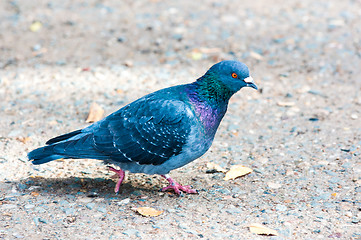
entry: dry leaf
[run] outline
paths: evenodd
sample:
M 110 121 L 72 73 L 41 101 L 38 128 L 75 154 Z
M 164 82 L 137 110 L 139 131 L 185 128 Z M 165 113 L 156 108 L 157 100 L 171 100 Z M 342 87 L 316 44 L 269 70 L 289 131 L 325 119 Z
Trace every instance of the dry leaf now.
M 277 231 L 264 226 L 264 225 L 258 223 L 254 223 L 249 226 L 250 232 L 260 235 L 270 235 L 277 236 L 278 234 L 278 232 Z
M 123 94 L 124 91 L 121 89 L 116 89 L 116 93 L 119 94 Z
M 217 164 L 216 164 L 212 162 L 208 162 L 207 165 L 207 173 L 208 171 L 217 172 L 227 172 L 227 170 L 223 168 Z
M 254 51 L 250 52 L 250 57 L 251 57 L 255 59 L 260 61 L 263 60 L 264 57 L 260 54 L 256 52 L 252 52 Z
M 58 124 L 59 123 L 55 120 L 51 120 L 53 121 L 49 121 L 48 123 L 50 126 L 54 126 Z
M 160 211 L 150 207 L 140 207 L 136 209 L 137 212 L 143 216 L 152 216 L 150 217 L 158 216 L 164 212 L 162 211 Z
M 203 55 L 200 51 L 199 49 L 193 49 L 190 53 L 190 58 L 197 61 L 197 60 L 201 60 L 203 56 Z
M 222 49 L 220 48 L 207 48 L 203 47 L 198 50 L 202 53 L 209 54 L 217 54 L 222 52 Z
M 295 105 L 295 102 L 286 102 L 281 101 L 277 102 L 278 107 L 279 106 L 286 107 L 291 107 Z
M 97 103 L 93 102 L 90 108 L 88 118 L 87 116 L 86 122 L 89 123 L 95 122 L 101 120 L 103 116 L 104 112 L 104 111 Z
M 35 32 L 39 31 L 42 27 L 42 23 L 38 21 L 34 21 L 30 26 L 30 28 L 29 26 L 30 31 Z
M 228 180 L 243 176 L 248 174 L 252 172 L 253 170 L 247 167 L 240 165 L 233 165 L 230 170 L 227 172 L 225 178 L 224 176 L 224 180 Z
M 35 197 L 39 196 L 39 193 L 37 192 L 31 192 L 31 195 Z
M 19 137 L 15 139 L 25 144 L 26 143 L 30 140 L 30 137 Z

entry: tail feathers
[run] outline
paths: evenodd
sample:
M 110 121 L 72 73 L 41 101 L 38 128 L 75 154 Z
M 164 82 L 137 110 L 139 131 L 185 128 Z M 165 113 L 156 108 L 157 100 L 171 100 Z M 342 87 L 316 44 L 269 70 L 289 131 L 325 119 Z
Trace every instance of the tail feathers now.
M 47 141 L 46 144 L 49 145 L 65 140 L 66 140 L 81 133 L 82 130 L 78 130 L 65 134 L 55 137 Z
M 31 162 L 36 165 L 41 164 L 55 160 L 59 159 L 80 158 L 86 158 L 104 160 L 108 159 L 109 157 L 93 147 L 93 141 L 92 134 L 83 134 L 77 135 L 81 131 L 76 131 L 74 132 L 57 137 L 49 141 L 54 141 L 55 144 L 48 145 L 34 150 L 28 153 L 28 157 Z M 68 139 L 72 137 L 78 135 L 76 138 Z
M 55 160 L 61 159 L 65 157 L 61 155 L 50 155 L 50 156 L 40 159 L 33 160 L 32 162 L 34 165 L 38 165 L 49 162 Z
M 46 146 L 34 150 L 28 153 L 28 156 L 29 160 L 32 160 L 32 163 L 36 165 L 42 164 L 48 162 L 59 159 L 63 158 L 67 158 L 63 156 L 62 155 L 54 154 L 52 146 Z

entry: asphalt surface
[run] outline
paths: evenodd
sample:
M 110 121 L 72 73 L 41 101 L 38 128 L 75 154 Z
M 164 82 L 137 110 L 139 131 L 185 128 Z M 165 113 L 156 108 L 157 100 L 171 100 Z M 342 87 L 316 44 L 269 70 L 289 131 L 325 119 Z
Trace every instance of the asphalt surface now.
M 355 1 L 230 1 L 106 1 L 4 1 L 0 3 L 0 239 L 256 239 L 361 239 L 361 233 L 361 49 L 361 1 Z M 193 81 L 215 63 L 224 59 L 237 59 L 247 64 L 260 90 L 243 89 L 231 99 L 228 111 L 219 129 L 212 147 L 204 156 L 183 168 L 172 171 L 171 176 L 183 184 L 190 184 L 200 191 L 198 195 L 177 195 L 158 191 L 168 183 L 160 177 L 129 173 L 117 196 L 113 191 L 116 182 L 104 164 L 95 160 L 63 160 L 34 167 L 26 158 L 27 152 L 44 144 L 49 138 L 87 126 L 86 120 L 91 103 L 95 102 L 103 108 L 106 115 L 143 95 L 165 87 Z M 234 165 L 244 165 L 254 170 L 251 174 L 232 180 L 224 181 L 224 173 L 212 171 L 206 166 L 212 162 L 228 170 Z M 250 232 L 249 226 L 258 223 L 277 231 L 278 236 L 262 236 Z M 164 212 L 158 216 L 145 217 L 135 211 L 140 207 L 151 207 Z

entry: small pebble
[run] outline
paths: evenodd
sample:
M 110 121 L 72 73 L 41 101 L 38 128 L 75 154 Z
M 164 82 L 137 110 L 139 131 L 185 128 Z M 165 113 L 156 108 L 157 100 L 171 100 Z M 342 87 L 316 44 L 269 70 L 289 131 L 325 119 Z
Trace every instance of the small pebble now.
M 64 208 L 63 211 L 66 215 L 73 215 L 75 213 L 75 209 L 73 208 Z
M 276 210 L 278 211 L 282 211 L 282 212 L 287 210 L 287 206 L 281 204 L 277 204 L 276 206 Z
M 19 183 L 21 184 L 18 184 L 18 188 L 21 190 L 23 190 L 27 189 L 27 185 L 23 184 Z
M 353 217 L 351 221 L 353 224 L 357 224 L 361 221 L 360 220 L 354 217 L 354 219 Z
M 242 209 L 240 208 L 227 208 L 229 209 L 225 209 L 224 211 L 230 214 L 241 214 L 242 213 Z
M 358 119 L 358 115 L 354 113 L 355 114 L 351 114 L 351 119 L 355 120 Z
M 129 203 L 130 202 L 130 198 L 127 198 L 122 200 L 116 203 L 119 205 L 125 205 Z
M 282 187 L 282 185 L 278 183 L 270 182 L 267 183 L 267 184 L 269 188 L 273 189 L 277 189 Z
M 86 203 L 86 207 L 90 210 L 92 210 L 94 208 L 95 204 L 96 203 L 91 202 L 87 204 Z
M 70 205 L 69 204 L 69 202 L 65 200 L 62 200 L 58 203 L 62 206 Z
M 96 210 L 102 213 L 106 213 L 107 211 L 105 207 L 100 207 Z
M 31 209 L 35 207 L 35 205 L 33 204 L 28 204 L 23 207 L 26 209 Z
M 139 231 L 135 229 L 129 229 L 125 231 L 123 231 L 123 234 L 128 236 L 129 237 L 135 236 L 139 235 Z

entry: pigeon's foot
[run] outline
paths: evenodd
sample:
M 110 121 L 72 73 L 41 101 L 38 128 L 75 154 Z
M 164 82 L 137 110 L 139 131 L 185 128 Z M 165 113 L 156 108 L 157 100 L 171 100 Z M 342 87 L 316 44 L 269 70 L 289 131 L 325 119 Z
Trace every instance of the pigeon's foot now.
M 110 166 L 108 166 L 109 170 L 114 172 L 117 173 L 113 176 L 115 177 L 119 177 L 119 178 L 114 190 L 116 194 L 117 193 L 119 192 L 119 190 L 120 186 L 123 181 L 125 176 L 125 172 L 121 169 L 117 170 Z
M 188 185 L 184 186 L 178 183 L 170 177 L 171 176 L 167 174 L 165 175 L 160 175 L 163 177 L 169 182 L 169 186 L 162 188 L 161 191 L 165 191 L 169 189 L 173 189 L 176 194 L 180 195 L 182 190 L 184 192 L 193 194 L 198 193 L 197 190 L 193 189 L 192 188 L 192 187 Z

